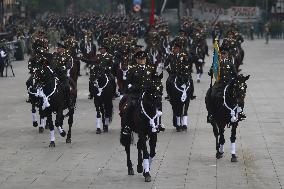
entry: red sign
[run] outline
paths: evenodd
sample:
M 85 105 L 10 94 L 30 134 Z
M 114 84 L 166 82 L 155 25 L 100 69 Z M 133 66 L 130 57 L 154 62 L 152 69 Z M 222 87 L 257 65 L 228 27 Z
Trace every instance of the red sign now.
M 252 18 L 256 17 L 257 13 L 257 8 L 255 7 L 233 7 L 231 8 L 232 12 L 232 16 L 236 18 L 241 18 L 243 17 L 248 18 Z

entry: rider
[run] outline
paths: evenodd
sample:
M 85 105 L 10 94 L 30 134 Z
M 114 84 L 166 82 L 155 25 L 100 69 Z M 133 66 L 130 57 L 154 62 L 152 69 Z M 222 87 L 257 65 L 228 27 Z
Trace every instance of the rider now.
M 131 115 L 133 111 L 137 106 L 138 105 L 138 101 L 145 89 L 147 87 L 151 80 L 151 76 L 156 73 L 152 66 L 146 65 L 147 59 L 147 53 L 143 51 L 141 51 L 136 53 L 136 58 L 137 64 L 130 68 L 127 74 L 127 81 L 126 79 L 127 89 L 126 94 L 121 101 L 128 101 L 124 104 L 127 104 L 127 107 L 125 108 L 125 112 L 127 115 Z M 127 118 L 126 122 L 126 126 L 130 125 L 132 120 Z
M 57 46 L 57 51 L 53 53 L 52 69 L 54 70 L 56 76 L 63 85 L 64 86 L 66 98 L 65 98 L 68 104 L 70 103 L 70 83 L 69 85 L 70 70 L 73 66 L 73 60 L 71 56 L 66 52 L 66 46 L 60 43 L 58 43 Z
M 108 48 L 104 45 L 103 45 L 99 48 L 100 54 L 97 55 L 97 59 L 98 63 L 102 65 L 106 71 L 104 72 L 110 76 L 110 81 L 113 87 L 113 95 L 114 97 L 118 97 L 116 93 L 116 86 L 115 79 L 114 74 L 115 76 L 114 64 L 114 60 L 113 56 L 109 53 L 108 52 Z
M 189 64 L 188 57 L 189 56 L 185 53 L 181 53 L 181 47 L 178 43 L 174 44 L 172 53 L 168 56 L 165 62 L 165 67 L 169 74 L 166 84 L 167 92 L 168 90 L 169 92 L 171 83 L 173 83 L 176 76 L 177 76 L 180 64 Z M 196 98 L 197 97 L 193 95 L 194 93 L 194 88 L 193 81 L 191 76 L 190 74 L 189 82 L 190 80 L 190 84 L 192 87 L 191 96 L 190 96 L 192 100 Z M 166 97 L 167 99 L 170 97 Z
M 237 77 L 238 73 L 233 63 L 229 57 L 229 49 L 227 46 L 223 46 L 221 47 L 220 48 L 221 55 L 220 68 L 220 79 L 213 84 L 211 91 L 211 96 L 214 96 L 223 98 L 223 93 L 224 89 L 233 79 Z M 207 104 L 208 114 L 207 118 L 207 122 L 210 123 L 213 121 L 213 117 L 212 115 L 213 111 L 210 107 L 210 104 Z M 213 77 L 213 68 L 212 66 L 208 74 L 209 76 Z M 242 112 L 239 114 L 240 118 L 241 119 L 242 119 L 246 117 L 244 113 Z M 210 101 L 210 94 L 208 93 L 207 92 L 206 99 L 209 99 L 209 103 Z

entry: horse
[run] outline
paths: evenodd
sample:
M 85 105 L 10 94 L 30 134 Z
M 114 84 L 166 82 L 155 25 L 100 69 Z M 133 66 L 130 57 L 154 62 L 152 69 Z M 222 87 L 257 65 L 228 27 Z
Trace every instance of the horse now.
M 237 162 L 236 150 L 235 146 L 236 136 L 236 130 L 238 126 L 238 122 L 242 120 L 240 114 L 242 111 L 246 94 L 247 85 L 246 82 L 251 75 L 245 76 L 241 74 L 234 78 L 228 85 L 222 84 L 214 84 L 214 86 L 209 88 L 207 92 L 205 100 L 207 109 L 212 115 L 211 125 L 213 126 L 213 132 L 216 139 L 216 158 L 219 159 L 223 157 L 225 140 L 224 135 L 226 124 L 228 127 L 232 126 L 230 139 L 231 143 L 231 162 Z
M 169 98 L 170 103 L 172 107 L 173 113 L 173 124 L 177 131 L 178 132 L 187 130 L 188 122 L 188 113 L 189 104 L 191 99 L 191 95 L 193 92 L 193 86 L 190 85 L 192 85 L 190 72 L 191 70 L 190 65 L 181 64 L 179 69 L 178 74 L 176 74 L 174 78 L 169 78 L 173 76 L 169 76 L 168 80 L 167 81 L 167 91 Z
M 37 95 L 42 99 L 40 104 L 42 107 L 43 116 L 47 118 L 46 123 L 50 131 L 50 143 L 49 147 L 55 147 L 54 124 L 53 125 L 52 115 L 53 111 L 56 115 L 55 126 L 56 126 L 61 136 L 64 137 L 66 136 L 66 132 L 64 131 L 63 126 L 64 117 L 69 116 L 68 121 L 69 129 L 67 134 L 66 143 L 71 143 L 71 133 L 73 122 L 73 118 L 75 107 L 77 95 L 76 81 L 77 75 L 77 68 L 75 63 L 70 71 L 70 72 L 75 80 L 69 78 L 68 81 L 71 87 L 71 91 L 66 91 L 66 87 L 65 87 L 63 82 L 59 81 L 52 69 L 48 66 L 44 65 L 39 69 L 35 73 L 37 77 L 36 83 L 37 89 Z M 63 111 L 68 108 L 68 113 L 65 115 L 63 115 Z
M 104 132 L 108 132 L 108 127 L 112 120 L 113 110 L 113 87 L 111 82 L 111 78 L 110 74 L 107 74 L 104 67 L 102 65 L 98 64 L 94 64 L 91 68 L 91 72 L 90 77 L 92 92 L 94 95 L 94 103 L 96 110 L 97 114 L 96 119 L 96 134 L 101 134 L 101 123 L 103 123 L 103 130 Z
M 132 142 L 132 136 L 133 132 L 138 133 L 137 151 L 138 149 L 138 158 L 137 173 L 143 173 L 146 182 L 151 182 L 150 168 L 154 157 L 156 153 L 155 151 L 157 140 L 157 134 L 159 131 L 159 119 L 162 113 L 159 109 L 161 107 L 163 86 L 162 85 L 161 79 L 157 77 L 153 79 L 140 97 L 137 104 L 130 110 L 132 111 L 127 111 L 129 104 L 127 101 L 127 95 L 121 100 L 119 105 L 121 120 L 121 128 L 120 141 L 121 145 L 125 147 L 127 158 L 128 175 L 134 175 L 133 165 L 130 156 L 130 146 Z M 147 138 L 149 139 L 150 153 L 148 152 L 146 142 L 147 144 Z M 132 123 L 128 125 L 127 123 Z
M 197 76 L 197 82 L 199 83 L 201 80 L 201 76 L 203 73 L 203 67 L 205 63 L 206 48 L 203 42 L 197 42 L 192 51 L 192 59 L 191 57 L 192 63 L 194 63 L 195 64 Z
M 121 96 L 122 96 L 125 91 L 127 86 L 126 85 L 126 76 L 129 69 L 130 63 L 130 57 L 128 53 L 124 53 L 120 55 L 121 57 L 117 60 L 119 61 L 118 64 L 119 65 L 116 71 L 117 79 L 117 83 L 119 88 L 119 92 Z
M 31 108 L 32 113 L 33 127 L 38 127 L 37 117 L 36 110 L 36 109 L 38 106 L 40 118 L 39 133 L 43 133 L 44 131 L 45 123 L 45 119 L 43 115 L 42 108 L 40 105 L 40 99 L 38 95 L 37 94 L 37 86 L 35 86 L 35 82 L 36 78 L 35 79 L 35 74 L 32 74 L 27 81 L 26 84 L 29 97 L 29 102 L 30 102 L 32 106 L 32 110 Z
M 230 53 L 232 60 L 232 61 L 235 66 L 237 71 L 240 72 L 241 70 L 239 69 L 240 65 L 244 64 L 243 63 L 244 55 L 244 51 L 241 47 L 237 47 L 235 48 L 231 50 L 230 49 Z

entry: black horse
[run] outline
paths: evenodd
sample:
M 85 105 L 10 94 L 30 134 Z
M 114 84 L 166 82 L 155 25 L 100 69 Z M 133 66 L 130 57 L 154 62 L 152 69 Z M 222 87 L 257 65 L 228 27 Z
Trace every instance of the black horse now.
M 236 130 L 238 126 L 238 122 L 242 120 L 240 114 L 243 110 L 244 102 L 246 94 L 247 85 L 246 82 L 250 76 L 239 75 L 231 81 L 228 85 L 226 85 L 219 83 L 214 84 L 212 88 L 211 86 L 208 91 L 205 99 L 207 111 L 208 110 L 212 116 L 211 124 L 213 128 L 214 135 L 216 139 L 216 158 L 219 159 L 223 157 L 224 149 L 225 138 L 224 137 L 224 133 L 226 125 L 228 126 L 232 126 L 230 141 L 231 139 L 231 152 L 232 156 L 231 161 L 233 162 L 237 162 L 236 150 L 235 148 L 236 134 Z
M 182 130 L 187 130 L 188 122 L 188 110 L 190 101 L 193 91 L 193 86 L 191 86 L 191 72 L 190 74 L 191 69 L 189 65 L 181 64 L 178 73 L 174 78 L 169 78 L 171 77 L 170 75 L 167 81 L 167 91 L 169 98 L 170 103 L 172 107 L 173 113 L 173 124 L 176 128 L 177 132 L 179 132 Z
M 34 127 L 38 127 L 38 123 L 37 118 L 36 108 L 38 108 L 40 117 L 39 133 L 43 133 L 45 125 L 45 119 L 43 115 L 42 108 L 40 104 L 41 104 L 41 100 L 39 96 L 37 91 L 38 87 L 35 84 L 36 79 L 37 79 L 33 73 L 27 81 L 26 84 L 29 97 L 29 102 L 31 103 L 32 107 L 31 112 L 32 110 L 32 115 L 33 125 Z
M 241 47 L 237 47 L 235 48 L 230 50 L 230 54 L 232 58 L 232 62 L 233 62 L 235 66 L 237 71 L 239 72 L 241 71 L 239 67 L 243 64 L 244 55 L 244 51 Z
M 97 126 L 96 134 L 101 134 L 101 123 L 103 123 L 103 130 L 104 132 L 108 132 L 108 127 L 112 120 L 113 110 L 113 86 L 111 82 L 111 78 L 110 74 L 107 74 L 104 67 L 102 65 L 98 64 L 94 64 L 91 68 L 90 78 L 91 84 L 92 92 L 94 95 L 94 102 L 97 114 L 96 121 L 96 128 Z
M 196 64 L 195 65 L 197 76 L 197 82 L 199 83 L 201 81 L 201 77 L 203 73 L 203 67 L 205 63 L 206 47 L 206 46 L 201 40 L 200 42 L 196 42 L 193 49 L 192 48 L 191 53 L 192 57 L 190 58 L 192 63 Z
M 52 118 L 52 113 L 56 114 L 55 126 L 56 126 L 61 136 L 64 137 L 67 135 L 63 128 L 63 124 L 64 118 L 63 112 L 66 108 L 70 111 L 65 115 L 69 117 L 68 121 L 69 127 L 66 143 L 71 143 L 71 130 L 73 123 L 73 117 L 75 106 L 77 95 L 77 91 L 76 86 L 74 81 L 70 80 L 70 86 L 72 87 L 71 91 L 66 91 L 65 83 L 58 80 L 53 71 L 49 66 L 44 65 L 36 71 L 36 78 L 37 94 L 40 98 L 40 104 L 42 108 L 43 116 L 47 118 L 46 123 L 50 131 L 50 143 L 49 147 L 55 147 L 54 125 Z M 71 69 L 75 70 L 76 66 Z
M 137 172 L 142 173 L 145 178 L 145 182 L 150 182 L 151 180 L 150 170 L 151 164 L 155 155 L 155 151 L 157 140 L 157 134 L 159 131 L 158 123 L 159 125 L 159 118 L 163 112 L 157 110 L 161 107 L 163 86 L 162 85 L 161 79 L 157 77 L 158 78 L 153 79 L 145 91 L 141 96 L 138 102 L 135 106 L 132 111 L 125 111 L 128 107 L 127 94 L 120 102 L 119 108 L 120 108 L 121 123 L 122 129 L 121 127 L 120 143 L 124 146 L 127 155 L 127 159 L 128 175 L 134 175 L 133 165 L 130 158 L 130 147 L 132 140 L 132 132 L 137 133 L 139 138 L 137 143 L 138 155 L 138 159 Z M 148 152 L 146 143 L 149 138 L 150 153 Z M 130 126 L 126 124 L 130 122 Z M 126 112 L 131 112 L 131 116 L 130 114 Z
M 119 65 L 117 69 L 116 67 L 117 83 L 119 88 L 119 92 L 121 96 L 122 98 L 122 96 L 126 90 L 127 86 L 126 85 L 126 76 L 130 66 L 130 58 L 129 53 L 125 52 L 120 55 L 121 57 L 117 60 L 118 62 L 117 64 Z

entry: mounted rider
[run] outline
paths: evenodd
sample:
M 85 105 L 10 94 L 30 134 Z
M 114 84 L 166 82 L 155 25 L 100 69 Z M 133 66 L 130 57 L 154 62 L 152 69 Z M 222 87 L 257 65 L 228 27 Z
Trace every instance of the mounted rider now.
M 150 66 L 151 65 L 146 64 L 148 56 L 146 52 L 142 51 L 136 53 L 136 57 L 137 65 L 135 65 L 131 68 L 129 70 L 127 74 L 127 88 L 126 95 L 122 98 L 121 103 L 124 103 L 125 105 L 123 112 L 127 115 L 132 115 L 133 110 L 138 107 L 138 101 L 141 97 L 147 87 L 150 83 L 152 79 L 152 77 L 158 77 L 156 74 L 154 67 Z M 130 125 L 132 120 L 128 119 L 127 121 L 126 119 L 126 127 Z M 160 112 L 162 109 L 162 104 L 160 104 L 158 108 Z M 163 130 L 161 127 L 158 129 Z
M 105 69 L 105 73 L 110 77 L 110 83 L 112 84 L 113 88 L 113 96 L 116 97 L 117 97 L 116 92 L 115 73 L 114 64 L 114 59 L 113 55 L 112 55 L 107 51 L 109 50 L 107 46 L 103 45 L 99 48 L 99 54 L 97 54 L 97 62 Z
M 207 122 L 210 123 L 214 120 L 212 114 L 214 110 L 211 108 L 210 104 L 210 100 L 212 97 L 217 98 L 222 98 L 223 100 L 223 95 L 225 87 L 231 83 L 233 79 L 235 79 L 238 75 L 238 73 L 229 55 L 229 50 L 230 50 L 227 46 L 223 46 L 221 47 L 220 48 L 220 60 L 219 67 L 220 65 L 219 72 L 220 74 L 211 88 L 211 92 L 207 93 L 206 98 L 209 103 L 205 105 L 207 105 L 208 114 L 207 118 Z M 212 79 L 213 77 L 213 64 L 208 74 Z M 241 111 L 238 118 L 242 119 L 246 118 L 245 114 Z M 239 103 L 239 108 L 240 106 L 243 110 L 244 105 Z
M 169 74 L 166 84 L 167 91 L 171 90 L 170 89 L 170 85 L 174 82 L 174 80 L 179 72 L 182 63 L 183 64 L 187 64 L 190 66 L 189 58 L 187 53 L 181 52 L 181 46 L 177 43 L 173 45 L 173 49 L 171 54 L 169 54 L 165 62 L 165 67 L 167 71 Z M 197 97 L 193 95 L 194 93 L 194 87 L 192 78 L 190 73 L 190 79 L 189 77 L 190 84 L 192 87 L 192 92 L 190 97 L 191 99 L 195 99 Z
M 57 46 L 57 51 L 53 53 L 52 66 L 52 70 L 53 70 L 55 75 L 59 80 L 59 82 L 63 84 L 65 92 L 65 99 L 68 105 L 69 105 L 70 101 L 70 80 L 72 84 L 72 82 L 70 76 L 70 71 L 73 66 L 73 59 L 67 51 L 66 48 L 68 48 L 64 45 L 60 43 L 58 43 Z

